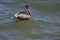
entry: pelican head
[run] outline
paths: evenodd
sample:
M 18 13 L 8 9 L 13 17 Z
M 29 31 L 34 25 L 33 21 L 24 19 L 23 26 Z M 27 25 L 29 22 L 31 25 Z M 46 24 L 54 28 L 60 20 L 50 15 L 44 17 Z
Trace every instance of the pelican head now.
M 31 15 L 30 12 L 29 5 L 26 4 L 25 7 L 25 13 L 29 15 Z
M 27 9 L 29 9 L 29 5 L 26 4 L 25 7 Z

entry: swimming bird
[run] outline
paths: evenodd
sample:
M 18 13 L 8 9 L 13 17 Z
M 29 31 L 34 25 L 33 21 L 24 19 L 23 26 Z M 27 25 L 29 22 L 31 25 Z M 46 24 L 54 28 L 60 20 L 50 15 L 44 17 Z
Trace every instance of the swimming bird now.
M 24 12 L 20 12 L 20 11 L 14 15 L 14 18 L 22 20 L 30 19 L 31 17 L 31 13 L 29 7 L 29 5 L 25 5 L 24 9 L 25 11 Z

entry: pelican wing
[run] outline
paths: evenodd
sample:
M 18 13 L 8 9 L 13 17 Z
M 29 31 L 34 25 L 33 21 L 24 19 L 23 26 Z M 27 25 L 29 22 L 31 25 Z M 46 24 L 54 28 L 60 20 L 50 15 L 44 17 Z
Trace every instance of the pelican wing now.
M 19 14 L 18 17 L 23 18 L 30 18 L 32 16 L 25 14 Z

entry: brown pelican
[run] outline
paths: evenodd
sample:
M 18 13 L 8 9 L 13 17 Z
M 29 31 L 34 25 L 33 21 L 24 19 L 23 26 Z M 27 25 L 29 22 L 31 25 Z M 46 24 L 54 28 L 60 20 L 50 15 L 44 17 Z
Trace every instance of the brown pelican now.
M 29 5 L 25 5 L 25 9 L 24 7 L 25 12 L 20 12 L 20 11 L 14 15 L 14 18 L 22 20 L 30 19 L 31 17 L 31 13 L 29 7 Z

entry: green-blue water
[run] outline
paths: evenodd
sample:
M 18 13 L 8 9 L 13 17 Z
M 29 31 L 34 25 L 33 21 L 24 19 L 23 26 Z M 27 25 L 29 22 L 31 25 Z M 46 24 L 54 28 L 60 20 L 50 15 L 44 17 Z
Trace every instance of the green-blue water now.
M 0 40 L 60 40 L 60 0 L 0 0 Z M 25 4 L 29 4 L 30 6 L 30 8 L 32 16 L 31 20 L 23 20 L 25 21 L 21 20 L 11 19 L 12 16 L 19 11 L 23 11 L 23 9 Z

